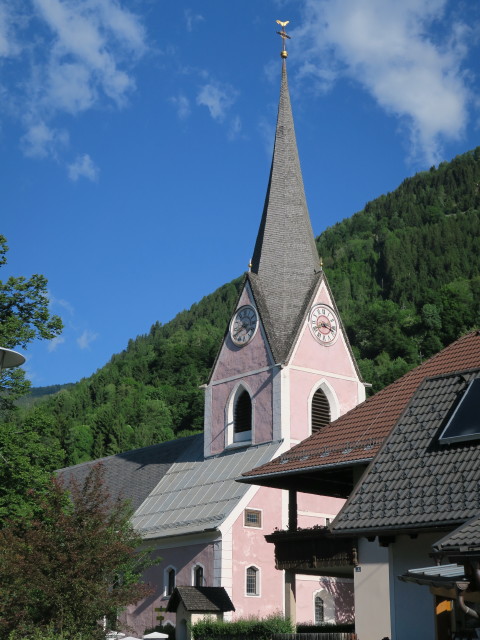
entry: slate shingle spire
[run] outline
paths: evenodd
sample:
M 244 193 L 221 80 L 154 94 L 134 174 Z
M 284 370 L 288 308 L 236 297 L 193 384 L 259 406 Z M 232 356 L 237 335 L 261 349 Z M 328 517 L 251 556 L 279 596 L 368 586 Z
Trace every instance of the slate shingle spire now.
M 299 324 L 309 301 L 314 287 L 321 275 L 321 269 L 306 202 L 294 128 L 287 78 L 285 58 L 282 63 L 282 73 L 280 97 L 273 154 L 269 180 L 262 218 L 255 246 L 249 277 L 276 362 L 283 362 L 288 355 Z

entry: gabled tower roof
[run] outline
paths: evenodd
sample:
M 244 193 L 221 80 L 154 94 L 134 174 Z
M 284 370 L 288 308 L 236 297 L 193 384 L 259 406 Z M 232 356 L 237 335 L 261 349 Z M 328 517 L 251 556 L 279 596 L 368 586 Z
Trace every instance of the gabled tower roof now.
M 306 201 L 295 135 L 287 78 L 286 63 L 284 58 L 282 66 L 281 88 L 274 148 L 269 180 L 262 218 L 256 242 L 249 276 L 275 359 L 279 362 L 287 358 L 299 324 L 316 284 L 321 276 L 321 270 Z

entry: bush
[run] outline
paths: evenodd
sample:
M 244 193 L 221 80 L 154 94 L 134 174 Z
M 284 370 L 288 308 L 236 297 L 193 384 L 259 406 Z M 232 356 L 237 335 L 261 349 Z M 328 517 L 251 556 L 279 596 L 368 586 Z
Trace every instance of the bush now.
M 91 640 L 91 634 L 74 633 L 72 634 L 68 633 L 62 634 L 52 628 L 47 629 L 38 629 L 28 632 L 28 635 L 14 631 L 8 636 L 8 640 L 80 640 Z
M 274 614 L 262 619 L 252 617 L 243 619 L 239 619 L 234 622 L 219 621 L 211 619 L 208 619 L 195 623 L 192 627 L 193 640 L 270 640 L 274 634 L 281 633 L 294 633 L 294 627 L 290 620 L 278 614 Z

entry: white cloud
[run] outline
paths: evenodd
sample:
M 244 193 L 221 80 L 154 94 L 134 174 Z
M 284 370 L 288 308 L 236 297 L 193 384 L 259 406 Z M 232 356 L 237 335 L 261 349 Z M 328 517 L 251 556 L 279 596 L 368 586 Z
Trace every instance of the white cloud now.
M 302 55 L 305 60 L 300 76 L 315 77 L 321 89 L 328 90 L 338 78 L 346 77 L 362 85 L 386 112 L 400 119 L 408 127 L 412 157 L 427 163 L 437 162 L 442 141 L 459 139 L 463 134 L 467 121 L 467 108 L 470 96 L 461 65 L 467 51 L 465 40 L 469 30 L 465 25 L 446 18 L 446 0 L 345 0 L 338 2 L 331 0 L 305 0 L 304 24 L 294 31 L 298 45 L 306 48 Z M 440 41 L 433 37 L 434 27 L 440 25 L 449 34 Z
M 20 50 L 20 46 L 16 40 L 14 30 L 14 22 L 15 18 L 12 14 L 12 9 L 6 4 L 2 4 L 0 7 L 0 57 L 12 57 L 19 54 Z
M 5 114 L 7 110 L 22 122 L 25 132 L 22 141 L 22 148 L 27 155 L 37 157 L 56 156 L 69 135 L 56 126 L 56 119 L 65 113 L 76 114 L 108 103 L 123 107 L 136 86 L 132 68 L 147 51 L 146 32 L 137 15 L 120 5 L 119 0 L 26 0 L 22 3 L 13 3 L 9 0 L 0 0 L 0 57 L 13 57 L 21 75 L 3 91 L 2 109 Z
M 145 35 L 137 18 L 125 9 L 121 9 L 114 0 L 33 0 L 33 4 L 50 29 L 53 35 L 49 67 L 50 77 L 60 75 L 60 80 L 65 77 L 72 58 L 76 67 L 76 80 L 71 82 L 69 86 L 78 85 L 77 91 L 91 93 L 91 85 L 96 85 L 110 98 L 118 104 L 122 104 L 128 91 L 134 87 L 134 81 L 125 71 L 119 68 L 119 63 L 125 62 L 127 55 L 136 57 L 143 54 L 146 47 L 144 43 Z M 55 102 L 56 94 L 54 90 L 48 97 L 58 107 L 62 108 L 64 104 Z
M 187 97 L 180 93 L 177 97 L 173 96 L 169 98 L 169 101 L 175 106 L 179 119 L 183 120 L 190 116 L 191 110 L 190 103 Z
M 234 140 L 239 137 L 240 134 L 242 129 L 242 123 L 240 118 L 237 114 L 232 120 L 229 127 L 228 136 L 229 140 Z
M 224 85 L 211 81 L 203 86 L 200 90 L 197 96 L 197 104 L 208 107 L 212 119 L 222 122 L 224 120 L 227 112 L 236 100 L 237 92 L 231 85 Z
M 38 121 L 29 125 L 26 132 L 21 140 L 21 146 L 24 153 L 27 157 L 43 158 L 47 156 L 56 157 L 59 149 L 67 145 L 69 138 L 68 134 L 65 130 L 61 130 L 49 127 L 44 121 Z
M 196 25 L 204 21 L 206 19 L 200 14 L 194 14 L 191 9 L 185 9 L 184 14 L 186 22 L 187 31 L 191 32 Z
M 58 346 L 64 343 L 65 341 L 65 337 L 61 336 L 56 336 L 48 342 L 47 347 L 48 352 L 50 353 L 54 351 L 58 348 Z
M 62 299 L 58 299 L 48 290 L 47 295 L 49 302 L 50 307 L 57 305 L 61 307 L 66 310 L 72 317 L 75 313 L 74 308 L 72 304 L 66 300 Z
M 92 181 L 96 181 L 98 179 L 99 171 L 98 167 L 94 163 L 88 154 L 78 155 L 73 164 L 68 165 L 68 172 L 69 178 L 73 181 L 77 181 L 81 176 Z
M 98 338 L 98 334 L 92 332 L 88 330 L 84 330 L 81 336 L 77 338 L 77 343 L 80 349 L 84 350 L 90 348 L 91 343 L 95 341 Z

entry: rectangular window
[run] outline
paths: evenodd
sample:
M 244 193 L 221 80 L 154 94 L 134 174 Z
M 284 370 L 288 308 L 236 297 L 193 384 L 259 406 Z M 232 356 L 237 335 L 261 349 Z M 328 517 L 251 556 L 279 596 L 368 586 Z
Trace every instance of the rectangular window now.
M 256 509 L 246 509 L 244 513 L 244 526 L 248 527 L 261 528 L 262 524 L 261 511 Z

